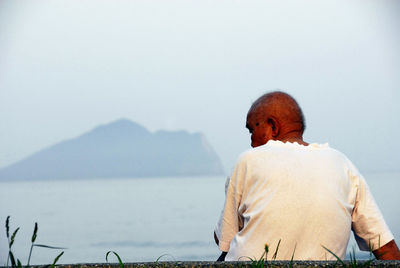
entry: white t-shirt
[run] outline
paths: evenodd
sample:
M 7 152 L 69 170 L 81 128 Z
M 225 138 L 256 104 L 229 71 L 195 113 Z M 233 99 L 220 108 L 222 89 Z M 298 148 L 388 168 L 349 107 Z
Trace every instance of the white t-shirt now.
M 305 146 L 294 143 L 275 141 L 270 140 L 267 144 L 247 151 L 241 155 L 226 186 L 226 197 L 225 204 L 215 231 L 218 238 L 220 251 L 228 252 L 225 260 L 230 261 L 256 259 L 260 258 L 264 251 L 265 244 L 269 244 L 270 252 L 267 258 L 271 258 L 280 239 L 280 242 L 276 260 L 289 260 L 294 252 L 294 260 L 336 260 L 334 256 L 327 251 L 325 247 L 344 259 L 351 229 L 355 234 L 356 240 L 361 250 L 377 249 L 392 240 L 393 236 L 386 224 L 372 196 L 364 179 L 350 161 L 341 153 L 326 145 L 312 144 Z

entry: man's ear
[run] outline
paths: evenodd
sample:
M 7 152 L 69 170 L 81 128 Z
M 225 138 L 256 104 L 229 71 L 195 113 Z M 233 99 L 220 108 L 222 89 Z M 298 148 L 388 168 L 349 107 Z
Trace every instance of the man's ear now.
M 278 137 L 279 133 L 279 130 L 280 128 L 278 120 L 275 120 L 277 119 L 273 117 L 269 117 L 267 121 L 267 122 L 270 126 L 272 130 L 272 135 L 274 138 Z

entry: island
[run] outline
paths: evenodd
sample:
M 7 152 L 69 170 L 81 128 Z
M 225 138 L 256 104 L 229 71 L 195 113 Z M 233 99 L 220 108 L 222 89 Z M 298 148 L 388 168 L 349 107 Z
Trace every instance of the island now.
M 163 131 L 151 132 L 142 126 L 127 119 L 121 119 L 110 123 L 99 126 L 81 136 L 61 142 L 39 151 L 24 159 L 8 166 L 0 169 L 0 180 L 48 180 L 94 178 L 118 178 L 127 177 L 131 178 L 140 177 L 202 176 L 222 175 L 224 171 L 220 159 L 202 133 L 190 133 L 186 131 Z

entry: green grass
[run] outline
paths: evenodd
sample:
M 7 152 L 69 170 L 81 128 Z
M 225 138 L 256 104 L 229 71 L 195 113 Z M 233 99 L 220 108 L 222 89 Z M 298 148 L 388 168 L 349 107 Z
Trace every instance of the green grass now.
M 248 258 L 251 262 L 251 267 L 256 268 L 267 267 L 271 264 L 269 263 L 268 262 L 268 258 L 269 248 L 268 244 L 265 244 L 263 253 L 259 259 L 253 259 L 249 257 L 245 257 Z M 281 242 L 281 238 L 278 242 L 271 260 L 273 261 L 276 260 L 279 249 L 280 244 Z M 296 245 L 295 247 L 292 256 L 291 260 L 289 263 L 289 267 L 293 267 L 293 260 L 296 248 Z
M 355 249 L 353 248 L 352 252 L 350 252 L 349 257 L 349 263 L 346 264 L 344 260 L 343 260 L 339 257 L 333 252 L 329 249 L 324 246 L 321 246 L 336 258 L 338 263 L 343 267 L 355 268 L 360 267 L 369 267 L 373 261 L 377 259 L 374 257 L 372 257 L 372 248 L 369 244 L 370 258 L 366 261 L 361 262 L 356 259 Z
M 331 250 L 323 246 L 321 246 L 337 259 L 337 263 L 344 267 L 354 268 L 363 267 L 370 267 L 371 263 L 376 259 L 372 254 L 373 248 L 369 242 L 369 246 L 370 258 L 366 261 L 359 262 L 356 258 L 355 249 L 349 254 L 351 259 L 347 263 L 339 257 Z M 245 257 L 251 261 L 251 268 L 258 268 L 272 266 L 268 261 L 267 255 L 268 257 L 269 248 L 266 243 L 263 253 L 259 259 L 253 259 L 249 257 Z M 294 258 L 297 244 L 295 246 L 291 258 L 288 264 L 288 267 L 291 268 L 294 266 Z M 276 260 L 276 259 L 281 241 L 280 239 L 273 255 L 272 260 Z
M 120 268 L 124 268 L 124 265 L 121 258 L 120 257 L 115 251 L 108 251 L 106 254 L 106 260 L 108 263 L 108 257 L 110 253 L 112 253 L 117 257 L 120 267 Z
M 7 268 L 10 267 L 9 264 L 11 261 L 11 267 L 14 268 L 22 268 L 22 264 L 20 260 L 19 259 L 15 257 L 15 255 L 12 250 L 12 247 L 15 241 L 16 236 L 18 232 L 20 229 L 19 227 L 15 229 L 11 236 L 10 235 L 10 217 L 9 215 L 6 219 L 5 225 L 6 229 L 6 234 L 8 241 L 8 250 L 9 248 L 6 266 Z M 49 246 L 48 245 L 38 244 L 35 243 L 37 237 L 38 229 L 38 225 L 39 224 L 35 223 L 33 234 L 31 240 L 31 245 L 28 259 L 27 264 L 25 267 L 29 268 L 33 249 L 35 247 L 39 247 L 53 249 L 65 249 L 65 248 Z M 51 266 L 49 267 L 54 268 L 59 259 L 64 253 L 64 251 L 62 251 L 54 260 Z

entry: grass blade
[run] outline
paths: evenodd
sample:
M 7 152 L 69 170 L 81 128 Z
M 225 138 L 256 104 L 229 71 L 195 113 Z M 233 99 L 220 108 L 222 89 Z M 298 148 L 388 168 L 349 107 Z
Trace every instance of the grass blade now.
M 276 260 L 278 251 L 281 241 L 281 239 L 279 239 L 277 246 L 272 258 L 274 260 Z
M 34 243 L 36 239 L 38 230 L 38 226 L 37 222 L 35 222 L 34 233 L 33 231 L 32 240 L 31 238 L 32 243 Z
M 362 266 L 363 267 L 370 267 L 371 263 L 375 260 L 373 259 L 369 259 L 369 260 L 365 262 Z
M 330 253 L 344 266 L 345 266 L 347 265 L 343 262 L 344 261 L 340 259 L 337 255 L 327 248 L 325 246 L 321 245 L 322 247 Z
M 370 259 L 372 256 L 373 246 L 371 245 L 371 241 L 369 238 L 368 243 L 369 255 Z
M 242 256 L 238 258 L 238 261 L 240 261 L 245 258 L 246 258 L 250 261 L 254 262 L 255 260 L 247 256 Z
M 11 262 L 12 267 L 16 267 L 16 262 L 13 254 L 10 250 L 9 253 L 9 254 Z
M 166 253 L 168 254 L 164 254 L 160 256 L 156 259 L 155 263 L 158 264 L 158 263 L 162 257 L 169 256 L 174 260 L 172 261 L 176 261 L 176 260 L 173 255 Z
M 292 254 L 292 255 L 289 265 L 290 268 L 294 267 L 293 266 L 293 261 L 295 252 L 297 245 L 296 243 Z
M 13 233 L 12 235 L 9 244 L 10 242 L 9 246 L 11 249 L 12 244 L 13 245 L 15 238 L 15 237 L 17 233 L 20 228 L 18 227 Z
M 10 216 L 7 216 L 5 224 L 6 230 L 6 235 L 8 239 L 9 237 L 9 228 L 10 230 L 9 226 L 9 222 Z
M 11 249 L 10 238 L 9 233 L 10 229 L 9 224 L 10 220 L 10 216 L 7 216 L 5 224 L 6 230 L 6 234 L 8 242 L 9 252 L 7 258 L 6 267 L 8 268 L 9 266 L 10 255 Z
M 353 267 L 357 267 L 357 262 L 355 256 L 355 249 L 353 246 L 352 252 L 349 253 L 350 257 L 349 255 L 350 261 L 350 266 Z
M 31 257 L 33 248 L 33 244 L 32 243 L 30 250 L 27 263 L 27 267 L 29 267 Z
M 108 256 L 111 252 L 112 253 L 117 257 L 119 262 L 120 268 L 124 268 L 124 265 L 119 255 L 114 251 L 108 251 L 106 254 L 106 260 L 108 263 Z
M 40 244 L 33 244 L 33 246 L 38 247 L 53 249 L 66 249 L 68 248 L 61 247 L 57 247 L 51 246 Z
M 54 260 L 52 265 L 49 267 L 54 268 L 59 259 L 64 253 L 64 251 L 62 251 Z
M 22 265 L 19 259 L 17 259 L 17 268 L 22 268 Z

